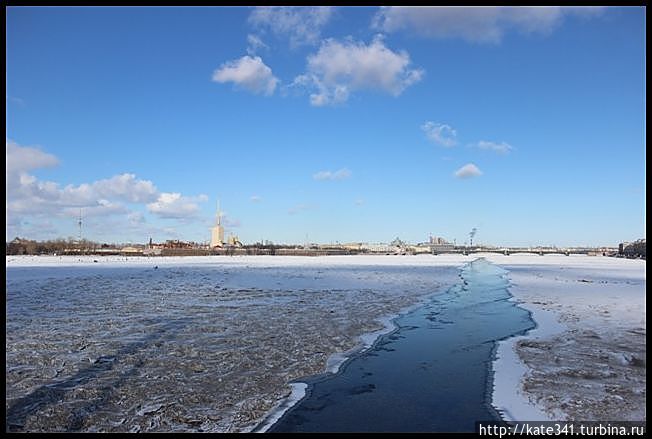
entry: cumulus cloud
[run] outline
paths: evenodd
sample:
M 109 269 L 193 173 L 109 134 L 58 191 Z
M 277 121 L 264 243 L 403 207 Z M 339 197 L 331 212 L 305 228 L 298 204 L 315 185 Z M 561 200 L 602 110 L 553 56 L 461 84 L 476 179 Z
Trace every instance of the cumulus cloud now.
M 315 106 L 320 106 L 345 102 L 353 91 L 366 89 L 379 90 L 394 96 L 400 95 L 406 88 L 422 79 L 425 71 L 418 68 L 410 68 L 411 61 L 407 51 L 394 51 L 386 47 L 381 37 L 377 36 L 370 44 L 351 40 L 339 41 L 332 39 L 323 41 L 318 51 L 308 56 L 306 73 L 296 77 L 291 86 L 310 91 L 310 103 Z
M 489 141 L 485 141 L 481 140 L 482 141 L 477 142 L 476 146 L 481 149 L 490 150 L 502 154 L 506 154 L 510 152 L 513 148 L 512 146 L 505 142 L 498 143 Z
M 121 216 L 131 224 L 139 218 L 124 203 L 152 206 L 150 212 L 166 218 L 194 218 L 197 211 L 197 202 L 207 201 L 207 196 L 187 197 L 176 194 L 161 193 L 151 181 L 139 179 L 133 174 L 126 173 L 89 183 L 63 186 L 55 182 L 40 180 L 27 171 L 53 166 L 59 162 L 57 158 L 36 148 L 20 146 L 15 142 L 7 140 L 6 152 L 7 162 L 6 175 L 7 181 L 6 212 L 7 216 L 6 229 L 7 236 L 24 231 L 33 232 L 33 229 L 23 227 L 33 218 L 54 218 L 77 217 L 82 207 L 84 217 L 95 217 L 106 223 L 109 217 Z
M 179 193 L 168 193 L 164 192 L 159 195 L 157 201 L 147 204 L 147 209 L 152 213 L 162 218 L 172 218 L 179 219 L 193 217 L 198 213 L 199 209 L 197 202 L 203 202 L 208 200 L 207 196 L 203 195 L 196 197 L 189 197 L 183 196 Z
M 457 134 L 455 129 L 446 124 L 431 122 L 433 121 L 427 121 L 420 127 L 425 133 L 428 139 L 440 145 L 447 147 L 451 147 L 457 144 L 456 138 Z
M 134 203 L 144 203 L 156 200 L 158 195 L 158 191 L 152 182 L 147 180 L 138 180 L 134 174 L 124 173 L 126 174 L 117 175 L 109 179 L 101 180 L 93 183 L 93 190 L 100 196 L 111 198 L 115 198 Z
M 7 174 L 17 174 L 35 169 L 55 166 L 59 164 L 59 160 L 53 155 L 46 153 L 35 147 L 21 146 L 9 139 L 6 139 L 6 170 Z
M 349 178 L 352 174 L 350 170 L 344 168 L 333 172 L 329 171 L 321 171 L 314 174 L 313 177 L 316 180 L 341 180 Z
M 12 180 L 8 185 L 7 206 L 14 212 L 31 213 L 51 209 L 55 210 L 67 207 L 96 207 L 102 205 L 99 201 L 110 199 L 114 201 L 121 201 L 135 203 L 143 203 L 157 199 L 158 191 L 151 181 L 139 180 L 132 174 L 117 175 L 109 179 L 101 180 L 91 183 L 61 187 L 57 182 L 41 181 L 32 175 L 23 172 L 16 176 L 12 176 L 8 173 L 6 178 Z M 117 208 L 111 210 L 117 212 Z
M 321 39 L 321 31 L 331 18 L 333 11 L 333 7 L 298 7 L 276 6 L 259 6 L 254 9 L 248 19 L 249 23 L 263 32 L 269 30 L 277 36 L 288 38 L 291 47 L 295 48 L 302 45 L 316 44 Z
M 470 163 L 463 166 L 454 173 L 455 177 L 463 179 L 466 179 L 482 175 L 482 173 L 478 167 L 474 163 Z
M 560 25 L 565 15 L 580 15 L 586 17 L 602 13 L 602 8 L 545 6 L 523 7 L 467 6 L 437 6 L 415 7 L 390 6 L 381 8 L 372 21 L 372 27 L 389 33 L 404 30 L 426 37 L 435 38 L 459 38 L 476 43 L 500 43 L 507 30 L 516 30 L 523 33 L 549 34 Z
M 230 61 L 225 63 L 213 73 L 212 80 L 220 83 L 233 82 L 237 87 L 241 87 L 253 93 L 257 94 L 272 95 L 274 92 L 279 81 L 272 73 L 271 68 L 264 64 L 260 57 L 246 55 L 236 60 Z

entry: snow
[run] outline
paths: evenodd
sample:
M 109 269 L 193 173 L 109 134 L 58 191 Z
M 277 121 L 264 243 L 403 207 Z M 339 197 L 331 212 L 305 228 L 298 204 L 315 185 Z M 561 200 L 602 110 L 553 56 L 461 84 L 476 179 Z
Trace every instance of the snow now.
M 257 429 L 256 432 L 263 433 L 273 426 L 282 416 L 285 412 L 304 397 L 306 393 L 307 385 L 308 384 L 300 382 L 298 383 L 290 383 L 291 388 L 292 390 L 290 395 L 284 400 L 273 410 L 271 415 L 266 418 Z
M 500 341 L 493 366 L 495 372 L 494 381 L 493 404 L 508 420 L 522 420 L 617 419 L 639 420 L 645 416 L 645 367 L 631 367 L 632 358 L 645 359 L 646 297 L 646 261 L 592 256 L 534 255 L 520 254 L 507 256 L 486 254 L 486 258 L 508 270 L 513 298 L 522 307 L 530 311 L 538 327 L 525 335 Z M 600 375 L 590 372 L 600 366 Z M 624 407 L 621 402 L 624 396 L 628 403 Z M 524 384 L 529 384 L 530 390 L 524 390 Z

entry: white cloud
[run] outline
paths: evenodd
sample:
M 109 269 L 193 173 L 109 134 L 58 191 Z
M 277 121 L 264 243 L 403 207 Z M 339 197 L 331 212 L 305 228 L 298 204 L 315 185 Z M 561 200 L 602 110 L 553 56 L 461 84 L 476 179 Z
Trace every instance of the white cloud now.
M 253 93 L 257 94 L 272 95 L 274 92 L 279 81 L 272 73 L 271 68 L 264 64 L 261 58 L 257 56 L 253 57 L 246 55 L 241 58 L 224 63 L 220 68 L 215 70 L 212 77 L 213 81 L 221 83 L 232 82 L 237 86 L 244 88 Z
M 156 200 L 158 196 L 158 191 L 151 181 L 139 180 L 132 174 L 117 175 L 109 179 L 101 180 L 89 184 L 85 183 L 78 185 L 68 185 L 62 188 L 57 182 L 41 181 L 32 175 L 22 172 L 16 175 L 7 172 L 7 206 L 15 213 L 33 213 L 47 211 L 58 212 L 65 207 L 96 207 L 102 205 L 101 200 L 121 201 L 133 203 L 143 203 Z
M 365 204 L 365 200 L 363 199 L 357 199 L 357 201 L 356 199 L 354 203 L 355 205 L 356 206 L 361 206 Z
M 313 177 L 316 180 L 341 180 L 349 178 L 352 174 L 350 170 L 344 168 L 333 172 L 329 171 L 321 171 L 314 174 Z
M 258 35 L 252 34 L 247 34 L 247 41 L 248 44 L 247 49 L 247 53 L 250 55 L 255 55 L 258 50 L 263 49 L 268 49 L 269 47 L 262 40 Z
M 55 156 L 44 152 L 36 148 L 21 146 L 7 138 L 6 143 L 6 208 L 8 216 L 18 213 L 37 213 L 49 208 L 56 207 L 59 214 L 62 207 L 77 206 L 82 202 L 91 203 L 91 198 L 87 196 L 88 188 L 82 187 L 74 191 L 72 186 L 62 189 L 58 184 L 51 182 L 43 182 L 27 172 L 36 169 L 56 166 L 60 162 Z
M 458 38 L 477 43 L 500 43 L 506 31 L 513 29 L 525 33 L 548 34 L 561 24 L 564 16 L 572 14 L 587 17 L 601 13 L 603 8 L 577 8 L 553 6 L 515 7 L 476 6 L 469 7 L 461 6 L 439 6 L 417 7 L 390 6 L 381 8 L 374 18 L 372 27 L 388 33 L 403 30 L 410 31 L 425 37 L 438 38 Z
M 324 40 L 317 53 L 308 56 L 306 73 L 295 77 L 292 87 L 303 88 L 311 91 L 310 101 L 313 106 L 320 106 L 345 102 L 353 91 L 366 89 L 383 91 L 397 97 L 409 86 L 421 80 L 424 75 L 424 70 L 410 68 L 410 57 L 406 51 L 395 52 L 387 47 L 378 35 L 369 45 L 349 39 L 342 42 L 332 39 Z
M 147 207 L 150 212 L 162 218 L 174 218 L 178 219 L 192 217 L 196 216 L 199 210 L 198 202 L 208 201 L 206 195 L 201 195 L 197 197 L 189 197 L 183 196 L 179 193 L 164 193 L 159 194 L 157 201 L 147 204 Z
M 137 179 L 134 174 L 126 173 L 89 183 L 62 186 L 58 183 L 40 180 L 27 171 L 56 165 L 59 161 L 56 157 L 35 148 L 21 146 L 14 142 L 7 140 L 6 155 L 7 159 L 6 228 L 7 237 L 24 232 L 34 233 L 33 229 L 25 226 L 33 218 L 62 218 L 66 224 L 70 222 L 64 218 L 77 217 L 81 207 L 84 219 L 95 217 L 103 224 L 109 224 L 109 217 L 121 217 L 131 225 L 143 222 L 142 215 L 131 211 L 124 203 L 147 205 L 152 213 L 165 218 L 194 218 L 198 209 L 196 203 L 206 201 L 207 196 L 185 197 L 178 194 L 160 193 L 151 181 Z M 96 233 L 100 232 L 101 227 L 97 227 Z M 36 237 L 44 234 L 36 233 Z
M 158 191 L 152 182 L 147 180 L 137 180 L 134 174 L 126 174 L 117 175 L 109 179 L 101 180 L 93 183 L 93 190 L 100 196 L 120 199 L 128 202 L 137 203 L 144 203 L 151 202 L 157 199 L 158 195 Z
M 268 30 L 272 31 L 275 35 L 289 38 L 290 46 L 294 48 L 303 45 L 316 44 L 320 39 L 322 30 L 331 18 L 333 11 L 333 7 L 315 7 L 259 6 L 254 9 L 248 19 L 249 23 L 262 31 Z
M 27 147 L 21 146 L 12 140 L 6 139 L 6 170 L 7 174 L 12 174 L 19 173 L 35 169 L 55 166 L 59 164 L 59 160 L 54 156 L 39 149 L 34 147 Z
M 497 143 L 489 141 L 485 141 L 481 140 L 481 141 L 477 142 L 476 146 L 481 149 L 490 150 L 502 154 L 507 154 L 514 148 L 506 142 Z
M 474 177 L 482 175 L 482 173 L 478 167 L 474 163 L 470 163 L 463 166 L 454 173 L 455 177 L 465 179 Z
M 257 195 L 254 195 L 250 197 L 250 201 L 256 203 L 263 201 L 261 197 Z
M 457 144 L 456 138 L 457 134 L 455 129 L 446 124 L 437 123 L 430 121 L 426 121 L 420 128 L 425 132 L 428 139 L 440 145 L 447 147 L 451 147 Z

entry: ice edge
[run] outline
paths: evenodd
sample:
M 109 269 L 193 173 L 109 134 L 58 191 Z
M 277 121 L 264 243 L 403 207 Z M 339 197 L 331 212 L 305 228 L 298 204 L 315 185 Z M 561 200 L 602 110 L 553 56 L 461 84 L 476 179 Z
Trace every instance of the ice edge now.
M 535 327 L 522 334 L 509 337 L 498 341 L 492 363 L 493 377 L 491 400 L 491 405 L 501 416 L 506 422 L 515 422 L 520 420 L 539 421 L 554 421 L 555 419 L 545 411 L 541 405 L 531 400 L 526 392 L 522 390 L 523 379 L 532 369 L 519 359 L 515 346 L 520 340 L 533 340 L 563 332 L 566 328 L 558 322 L 553 312 L 542 309 L 532 304 L 517 299 L 512 291 L 516 287 L 509 278 L 509 271 L 506 275 L 510 282 L 508 289 L 511 296 L 508 300 L 515 303 L 520 307 L 528 311 Z
M 359 342 L 355 347 L 347 351 L 334 353 L 329 356 L 326 363 L 325 372 L 335 374 L 339 371 L 341 365 L 354 355 L 361 354 L 369 349 L 384 335 L 392 332 L 398 328 L 395 322 L 396 319 L 415 310 L 423 305 L 434 296 L 449 289 L 455 284 L 449 285 L 440 284 L 435 287 L 435 291 L 424 296 L 413 304 L 400 310 L 396 313 L 386 315 L 375 319 L 383 325 L 381 329 L 360 335 L 357 338 Z M 290 395 L 279 402 L 276 407 L 270 410 L 249 432 L 262 433 L 267 432 L 285 413 L 304 398 L 306 394 L 307 382 L 296 382 L 290 383 L 292 390 Z

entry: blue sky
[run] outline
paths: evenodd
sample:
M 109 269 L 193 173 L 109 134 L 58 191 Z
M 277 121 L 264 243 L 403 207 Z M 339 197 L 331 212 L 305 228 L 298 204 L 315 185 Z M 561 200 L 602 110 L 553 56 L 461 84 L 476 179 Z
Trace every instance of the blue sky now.
M 161 7 L 8 7 L 6 48 L 7 240 L 17 236 L 35 239 L 77 236 L 76 218 L 82 208 L 85 238 L 106 242 L 141 242 L 173 239 L 208 241 L 219 197 L 228 231 L 247 244 L 264 239 L 278 243 L 387 242 L 396 237 L 412 242 L 426 241 L 430 233 L 463 244 L 473 226 L 478 229 L 475 242 L 499 245 L 613 245 L 645 236 L 645 9 L 640 7 L 576 8 L 403 8 L 348 7 L 329 8 Z

